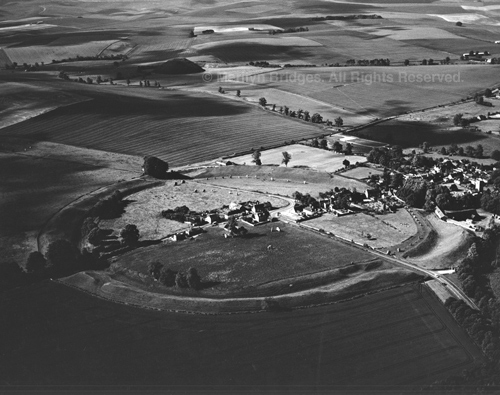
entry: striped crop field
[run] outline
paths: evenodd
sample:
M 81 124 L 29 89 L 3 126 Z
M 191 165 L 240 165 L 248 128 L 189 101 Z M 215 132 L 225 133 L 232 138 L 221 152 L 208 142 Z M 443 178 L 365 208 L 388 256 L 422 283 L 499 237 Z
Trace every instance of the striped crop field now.
M 268 113 L 262 109 L 218 97 L 194 93 L 160 92 L 157 100 L 141 97 L 105 95 L 95 97 L 94 100 L 61 108 L 26 121 L 0 130 L 0 135 L 21 137 L 134 155 L 154 155 L 166 160 L 173 166 L 179 166 L 235 153 L 259 147 L 267 147 L 295 140 L 321 135 L 323 130 L 315 126 Z

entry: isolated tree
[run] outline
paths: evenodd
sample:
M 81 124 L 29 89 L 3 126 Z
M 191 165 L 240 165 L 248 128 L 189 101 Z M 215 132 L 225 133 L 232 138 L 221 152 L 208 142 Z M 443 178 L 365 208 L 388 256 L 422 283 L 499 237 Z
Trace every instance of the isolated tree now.
M 429 145 L 428 142 L 423 142 L 421 146 L 422 149 L 424 153 L 427 153 L 429 149 Z
M 493 150 L 491 154 L 491 158 L 495 160 L 500 161 L 500 151 L 498 150 Z
M 291 159 L 291 155 L 287 152 L 286 151 L 282 152 L 283 157 L 282 162 L 283 164 L 284 162 L 285 166 L 287 166 Z
M 285 115 L 289 115 L 289 108 L 286 106 L 284 106 L 284 113 Z
M 255 150 L 252 154 L 252 162 L 256 163 L 255 164 L 260 166 L 262 163 L 260 157 L 261 159 L 261 154 L 260 150 Z
M 345 151 L 344 151 L 346 155 L 352 155 L 353 153 L 352 148 L 353 150 L 353 147 L 351 143 L 347 143 L 345 147 Z
M 239 97 L 240 97 L 241 93 L 241 90 L 238 89 L 236 92 L 236 96 Z
M 346 168 L 349 167 L 350 164 L 349 160 L 345 159 L 344 159 L 343 163 L 342 161 L 343 164 Z
M 319 142 L 317 138 L 314 138 L 312 141 L 312 147 L 317 148 L 319 147 Z
M 36 251 L 30 253 L 27 260 L 26 266 L 26 270 L 28 273 L 41 274 L 43 273 L 46 268 L 47 263 L 45 257 L 40 252 Z
M 342 148 L 343 148 L 342 144 L 338 141 L 335 141 L 333 144 L 333 150 L 336 152 L 342 152 Z
M 447 153 L 446 148 L 444 147 L 442 147 L 440 151 L 440 152 L 442 155 L 446 155 Z
M 484 91 L 484 96 L 488 98 L 492 97 L 493 93 L 492 95 L 492 90 L 490 88 L 486 88 L 485 93 Z
M 328 148 L 328 144 L 326 139 L 322 139 L 320 142 L 320 146 L 322 149 L 326 149 Z
M 463 23 L 459 21 L 457 21 L 456 24 L 456 26 L 460 26 L 459 27 L 463 26 Z
M 402 174 L 400 173 L 394 173 L 391 177 L 391 185 L 390 183 L 391 188 L 396 189 L 397 189 L 402 186 L 404 182 L 404 178 Z
M 195 290 L 199 290 L 201 286 L 201 279 L 196 269 L 192 267 L 188 269 L 186 276 L 186 280 L 189 287 Z
M 186 279 L 186 275 L 182 272 L 178 272 L 175 277 L 175 285 L 179 288 L 187 288 L 188 286 L 187 280 Z
M 458 155 L 460 156 L 464 156 L 465 154 L 464 149 L 463 147 L 459 147 L 458 150 Z
M 404 62 L 405 67 L 406 66 L 409 66 L 410 62 L 407 58 Z
M 472 157 L 475 156 L 475 149 L 471 146 L 470 145 L 465 147 L 465 152 L 466 156 Z
M 339 117 L 335 119 L 335 125 L 338 127 L 342 127 L 344 122 L 343 123 L 343 119 L 339 116 Z
M 96 80 L 97 84 L 99 84 L 103 82 L 102 77 L 99 75 Z
M 132 224 L 127 224 L 120 232 L 120 236 L 123 244 L 127 246 L 132 246 L 136 245 L 139 239 L 139 230 L 138 230 L 136 225 Z
M 313 123 L 321 123 L 323 121 L 323 117 L 318 113 L 314 113 L 311 119 L 312 124 Z
M 484 150 L 482 145 L 480 144 L 478 144 L 475 149 L 474 156 L 478 158 L 482 158 L 484 154 Z
M 160 271 L 158 281 L 165 286 L 169 287 L 173 287 L 176 283 L 176 273 L 172 270 L 171 269 L 164 266 L 163 266 Z
M 160 273 L 164 265 L 157 261 L 153 261 L 148 264 L 148 272 L 154 279 L 158 280 L 160 277 Z
M 263 97 L 262 96 L 259 100 L 259 104 L 264 107 L 267 105 L 267 100 Z
M 63 239 L 59 239 L 50 243 L 47 249 L 46 256 L 47 262 L 49 267 L 56 271 L 67 271 L 75 269 L 78 267 L 79 254 L 77 249 L 72 243 L 67 240 Z
M 144 174 L 149 175 L 156 178 L 165 178 L 167 172 L 169 168 L 168 163 L 156 157 L 152 156 L 144 156 L 143 170 Z
M 461 121 L 463 117 L 463 114 L 461 113 L 456 114 L 453 118 L 453 123 L 456 127 L 457 126 L 461 125 Z
M 423 65 L 427 65 L 427 59 L 423 59 L 421 64 Z
M 308 122 L 310 119 L 310 115 L 309 111 L 304 111 L 304 121 Z

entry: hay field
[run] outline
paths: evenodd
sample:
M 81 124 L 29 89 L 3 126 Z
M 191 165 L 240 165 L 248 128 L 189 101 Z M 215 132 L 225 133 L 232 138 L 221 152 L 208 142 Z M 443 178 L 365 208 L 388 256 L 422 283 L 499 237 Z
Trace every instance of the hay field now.
M 291 160 L 288 167 L 307 167 L 319 171 L 323 171 L 332 173 L 345 167 L 342 163 L 346 159 L 353 164 L 366 162 L 366 158 L 361 156 L 338 154 L 332 151 L 315 148 L 299 144 L 270 149 L 261 152 L 261 160 L 264 165 L 279 165 L 283 166 L 282 161 L 283 157 L 282 152 L 287 151 L 291 156 Z M 252 162 L 252 154 L 242 156 L 233 158 L 232 157 L 231 161 L 238 164 L 246 164 L 250 165 Z
M 269 166 L 243 166 L 229 166 L 201 169 L 187 174 L 193 177 L 201 183 L 220 186 L 231 187 L 238 189 L 253 191 L 291 197 L 296 190 L 304 194 L 310 193 L 312 197 L 318 197 L 320 192 L 326 192 L 337 187 L 350 189 L 355 188 L 360 191 L 364 190 L 367 186 L 364 183 L 337 175 L 332 175 L 325 172 L 321 172 L 303 169 Z
M 401 209 L 394 213 L 379 215 L 370 215 L 363 213 L 349 215 L 341 217 L 335 217 L 334 215 L 326 214 L 321 217 L 315 218 L 307 221 L 307 224 L 324 230 L 347 239 L 352 240 L 358 243 L 365 243 L 374 248 L 386 248 L 397 245 L 409 238 L 417 233 L 417 227 L 409 213 L 405 209 Z M 367 239 L 367 234 L 371 235 L 373 239 Z
M 171 209 L 181 206 L 187 206 L 191 211 L 202 212 L 209 211 L 213 209 L 221 209 L 224 205 L 228 206 L 231 202 L 262 201 L 268 201 L 276 208 L 287 206 L 289 202 L 285 200 L 245 191 L 231 191 L 227 189 L 214 187 L 188 181 L 184 184 L 177 182 L 179 186 L 174 186 L 175 182 L 166 182 L 165 186 L 149 189 L 131 195 L 126 198 L 130 203 L 126 206 L 125 211 L 120 218 L 100 221 L 100 227 L 114 230 L 113 235 L 118 236 L 121 229 L 127 224 L 134 224 L 138 227 L 142 240 L 158 240 L 166 237 L 176 232 L 188 229 L 190 225 L 163 218 L 160 214 L 162 210 Z
M 9 319 L 0 321 L 0 331 L 8 335 L 1 339 L 2 354 L 0 358 L 3 379 L 14 385 L 116 385 L 162 385 L 192 392 L 193 388 L 210 387 L 221 393 L 236 382 L 253 392 L 276 391 L 276 386 L 293 386 L 309 393 L 319 386 L 333 392 L 341 385 L 374 388 L 387 393 L 396 386 L 418 390 L 421 385 L 429 384 L 482 362 L 481 354 L 440 303 L 426 291 L 408 285 L 346 302 L 276 314 L 196 315 L 152 311 L 106 301 L 57 283 L 45 282 L 28 288 L 13 290 L 0 296 L 0 312 Z
M 289 140 L 314 137 L 322 134 L 322 130 L 311 124 L 305 124 L 269 114 L 263 110 L 219 97 L 193 93 L 134 88 L 123 88 L 113 87 L 112 91 L 102 89 L 94 100 L 66 107 L 0 130 L 0 135 L 22 137 L 45 141 L 49 141 L 133 155 L 155 155 L 167 161 L 173 166 L 179 166 L 244 151 L 256 147 L 275 145 Z M 136 91 L 138 96 L 132 96 Z

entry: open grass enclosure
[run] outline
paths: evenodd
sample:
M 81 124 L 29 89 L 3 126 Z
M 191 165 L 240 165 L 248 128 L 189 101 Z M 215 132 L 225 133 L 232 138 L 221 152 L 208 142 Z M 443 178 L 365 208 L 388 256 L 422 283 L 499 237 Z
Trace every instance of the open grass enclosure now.
M 148 262 L 159 261 L 176 271 L 180 270 L 185 271 L 191 267 L 196 267 L 203 280 L 217 284 L 203 291 L 202 296 L 258 296 L 262 294 L 264 286 L 269 285 L 268 293 L 273 291 L 272 283 L 285 282 L 289 292 L 299 290 L 288 285 L 297 282 L 297 277 L 348 266 L 352 263 L 369 261 L 374 258 L 370 253 L 339 242 L 284 223 L 277 223 L 248 228 L 249 232 L 245 237 L 224 239 L 224 230 L 217 228 L 211 228 L 194 241 L 190 240 L 147 247 L 124 254 L 113 266 L 113 270 L 120 274 L 121 269 L 130 269 L 135 272 L 147 275 Z M 332 281 L 348 279 L 348 274 L 339 273 L 326 279 Z M 148 288 L 153 284 L 151 278 L 144 280 L 134 276 L 133 281 L 138 281 Z M 168 293 L 173 290 L 159 286 L 159 291 Z M 281 232 L 270 231 L 277 226 L 281 227 Z M 387 265 L 383 268 L 396 269 L 391 265 Z M 325 254 L 325 248 L 331 253 Z
M 317 387 L 341 390 L 346 385 L 383 389 L 395 385 L 416 386 L 433 382 L 481 361 L 481 356 L 439 302 L 424 291 L 408 286 L 398 288 L 343 303 L 288 312 L 216 316 L 189 315 L 143 310 L 101 300 L 56 283 L 45 282 L 25 289 L 16 289 L 0 296 L 0 313 L 9 320 L 1 320 L 0 329 L 6 335 L 1 338 L 0 371 L 3 383 L 30 385 L 131 385 L 149 382 L 176 388 L 192 389 L 210 385 L 213 389 L 238 384 L 238 389 L 245 388 L 261 391 L 274 385 L 301 388 L 308 392 Z M 74 375 L 75 363 L 80 374 Z
M 173 167 L 215 158 L 257 147 L 274 145 L 287 141 L 321 135 L 322 130 L 316 127 L 269 114 L 258 108 L 251 108 L 243 104 L 216 97 L 199 94 L 162 92 L 159 98 L 130 97 L 110 95 L 100 96 L 94 100 L 59 109 L 27 121 L 1 130 L 0 135 L 23 137 L 134 155 L 154 155 L 169 162 Z

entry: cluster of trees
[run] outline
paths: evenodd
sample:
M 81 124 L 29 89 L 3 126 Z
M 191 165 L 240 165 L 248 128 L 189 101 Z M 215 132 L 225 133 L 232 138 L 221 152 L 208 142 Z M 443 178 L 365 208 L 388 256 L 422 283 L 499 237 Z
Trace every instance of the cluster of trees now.
M 43 66 L 44 66 L 44 62 L 39 63 L 37 61 L 33 64 L 29 64 L 25 62 L 25 63 L 22 64 L 22 69 L 26 71 L 38 71 L 42 65 Z M 5 69 L 8 70 L 16 70 L 19 66 L 17 62 L 12 62 L 11 66 L 7 63 L 5 63 Z
M 67 62 L 85 61 L 92 60 L 119 60 L 123 61 L 127 59 L 127 56 L 122 54 L 111 54 L 111 55 L 89 56 L 83 56 L 77 55 L 76 57 L 64 58 L 59 60 L 53 59 L 51 64 L 55 64 Z
M 186 206 L 185 205 L 183 206 L 179 206 L 172 210 L 173 209 L 162 210 L 161 212 L 161 216 L 167 219 L 174 220 L 182 223 L 186 220 L 186 215 L 190 213 L 190 209 Z
M 479 206 L 478 199 L 471 194 L 465 194 L 458 196 L 452 195 L 450 190 L 447 186 L 431 184 L 424 180 L 415 178 L 407 178 L 397 192 L 397 196 L 406 202 L 410 206 L 418 208 L 423 208 L 430 212 L 434 211 L 436 205 L 445 210 L 459 210 L 475 208 Z
M 304 207 L 309 206 L 316 209 L 320 207 L 319 202 L 309 194 L 303 194 L 298 191 L 295 191 L 292 195 L 292 196 L 296 201 L 298 203 Z
M 287 33 L 304 32 L 305 32 L 309 31 L 308 27 L 298 27 L 296 28 L 290 28 L 278 30 L 270 30 L 269 33 L 271 35 Z
M 395 169 L 399 168 L 405 161 L 403 154 L 402 146 L 396 145 L 389 148 L 384 147 L 380 148 L 377 147 L 372 149 L 367 156 L 367 160 L 372 163 L 379 164 L 383 166 L 388 167 Z
M 385 167 L 382 176 L 376 175 L 371 175 L 368 181 L 373 188 L 377 187 L 380 185 L 385 188 L 390 188 L 397 189 L 401 187 L 404 182 L 404 178 L 402 174 L 398 172 L 392 172 Z
M 149 80 L 145 80 L 143 81 L 139 81 L 139 86 L 142 87 L 151 87 L 151 81 Z M 158 81 L 154 81 L 153 87 L 161 87 L 161 85 Z M 130 79 L 127 79 L 127 85 L 131 84 L 130 83 Z M 117 75 L 117 79 L 123 79 L 118 77 Z
M 303 109 L 299 109 L 296 111 L 291 110 L 288 106 L 281 106 L 278 111 L 282 114 L 295 118 L 301 119 L 307 122 L 317 123 L 321 123 L 325 122 L 326 126 L 334 126 L 334 122 L 337 127 L 343 126 L 344 121 L 340 116 L 336 118 L 333 122 L 328 119 L 324 121 L 323 117 L 318 113 L 315 113 L 311 116 L 309 111 L 304 111 Z M 259 99 L 259 104 L 264 107 L 267 105 L 267 100 L 264 96 Z M 276 111 L 276 104 L 273 104 L 272 111 Z
M 390 66 L 390 60 L 381 58 L 382 59 L 370 59 L 372 60 L 364 59 L 360 59 L 356 61 L 355 59 L 350 59 L 346 61 L 346 65 L 351 66 L 356 66 L 354 65 L 363 66 Z
M 360 14 L 358 15 L 337 15 L 333 16 L 315 17 L 312 18 L 313 21 L 336 20 L 345 20 L 366 19 L 382 19 L 382 16 L 374 14 L 368 15 L 364 14 Z
M 440 153 L 444 155 L 449 154 L 462 156 L 466 156 L 474 158 L 484 158 L 484 150 L 483 145 L 479 144 L 475 147 L 472 146 L 460 147 L 457 144 L 453 143 L 447 149 L 444 147 L 441 148 Z M 496 153 L 494 152 L 491 154 L 497 156 L 500 158 L 500 152 Z M 457 120 L 457 124 L 461 124 L 461 120 Z M 461 115 L 460 113 L 456 115 Z
M 142 169 L 144 174 L 157 178 L 162 179 L 166 178 L 169 167 L 168 163 L 156 157 L 152 156 L 145 156 Z
M 498 189 L 493 191 L 489 190 L 485 190 L 482 195 L 480 200 L 481 208 L 487 211 L 495 214 L 500 216 L 500 192 Z M 497 184 L 500 184 L 500 178 L 497 178 Z
M 100 269 L 106 266 L 106 262 L 100 259 L 98 255 L 91 252 L 86 249 L 80 252 L 76 246 L 66 239 L 59 239 L 50 243 L 47 249 L 45 256 L 41 253 L 37 251 L 31 252 L 26 263 L 26 273 L 36 278 L 45 278 L 53 276 L 64 276 L 81 270 Z
M 249 65 L 257 67 L 268 68 L 279 68 L 282 67 L 278 64 L 270 64 L 269 62 L 265 61 L 252 61 L 248 63 L 250 64 Z
M 332 146 L 332 148 L 335 152 L 342 153 L 342 152 L 347 155 L 352 155 L 353 153 L 353 147 L 351 143 L 347 143 L 344 150 L 343 146 L 339 141 L 335 141 Z M 328 148 L 328 143 L 326 139 L 323 139 L 319 140 L 316 138 L 312 140 L 311 145 L 312 147 L 319 148 L 327 150 Z
M 190 288 L 196 290 L 201 289 L 202 283 L 201 278 L 195 268 L 189 268 L 187 272 L 178 271 L 178 273 L 157 261 L 155 261 L 148 264 L 148 273 L 157 281 L 167 287 Z
M 434 61 L 435 60 L 431 58 L 429 59 L 423 59 L 421 63 L 421 65 L 437 65 L 438 63 Z M 451 60 L 448 56 L 444 59 L 439 61 L 439 64 L 443 65 L 448 64 L 449 64 Z M 409 65 L 409 60 L 405 60 L 405 64 L 406 66 Z
M 473 298 L 480 309 L 480 314 L 469 308 L 465 308 L 459 301 L 447 301 L 448 307 L 457 320 L 467 331 L 476 342 L 490 358 L 500 358 L 500 305 L 490 287 L 487 274 L 499 267 L 500 252 L 497 247 L 500 239 L 500 228 L 494 227 L 486 230 L 482 239 L 478 238 L 471 246 L 466 257 L 460 262 L 456 270 L 459 279 L 462 285 L 463 290 L 469 297 Z
M 119 217 L 123 212 L 125 204 L 123 200 L 123 193 L 119 190 L 115 190 L 112 195 L 106 198 L 100 200 L 95 204 L 91 210 L 91 216 L 95 217 L 99 217 L 105 219 L 109 219 Z

